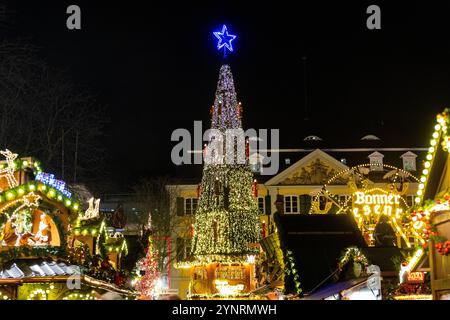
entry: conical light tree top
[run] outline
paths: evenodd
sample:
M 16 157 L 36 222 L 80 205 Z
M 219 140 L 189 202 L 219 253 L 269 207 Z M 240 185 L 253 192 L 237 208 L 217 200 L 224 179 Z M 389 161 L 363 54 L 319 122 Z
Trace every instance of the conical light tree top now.
M 232 73 L 229 65 L 222 65 L 220 71 L 218 84 L 217 86 L 214 104 L 211 109 L 211 129 L 218 129 L 224 131 L 227 129 L 236 129 L 242 127 L 241 118 L 241 107 L 237 100 Z
M 252 191 L 253 174 L 248 163 L 244 163 L 213 161 L 204 165 L 201 186 L 201 194 L 195 214 L 194 236 L 192 240 L 192 250 L 193 260 L 197 263 L 205 264 L 212 263 L 243 263 L 248 260 L 248 256 L 258 254 L 258 249 L 253 245 L 260 240 L 260 222 L 258 206 Z M 223 141 L 227 139 L 226 130 L 233 129 L 239 129 L 243 132 L 241 118 L 241 105 L 237 102 L 235 88 L 231 70 L 228 65 L 222 65 L 220 72 L 214 104 L 211 110 L 211 128 L 218 130 L 225 134 Z M 206 150 L 205 154 L 217 160 L 224 156 L 228 159 L 228 152 L 232 153 L 237 150 L 237 145 L 229 151 L 225 142 L 222 147 L 226 149 L 223 153 L 213 153 L 217 149 L 211 148 Z M 215 145 L 211 139 L 211 146 Z

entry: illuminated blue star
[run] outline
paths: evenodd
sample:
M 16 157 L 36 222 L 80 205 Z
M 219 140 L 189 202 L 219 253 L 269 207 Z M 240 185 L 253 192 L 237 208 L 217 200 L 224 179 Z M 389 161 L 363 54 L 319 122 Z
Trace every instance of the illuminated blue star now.
M 219 40 L 218 42 L 217 49 L 220 50 L 224 47 L 224 53 L 226 48 L 227 49 L 231 52 L 233 51 L 232 43 L 231 42 L 237 37 L 234 35 L 229 34 L 226 25 L 223 25 L 222 31 L 213 32 L 214 36 Z

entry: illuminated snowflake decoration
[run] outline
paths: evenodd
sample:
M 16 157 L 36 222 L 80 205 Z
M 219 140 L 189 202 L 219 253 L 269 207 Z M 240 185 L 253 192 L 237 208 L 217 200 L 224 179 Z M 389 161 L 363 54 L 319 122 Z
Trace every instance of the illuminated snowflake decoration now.
M 225 53 L 227 48 L 230 52 L 234 52 L 233 51 L 232 41 L 237 37 L 234 35 L 229 34 L 226 25 L 223 25 L 222 30 L 223 31 L 219 31 L 213 32 L 214 36 L 219 40 L 217 45 L 217 49 L 220 50 L 223 48 Z

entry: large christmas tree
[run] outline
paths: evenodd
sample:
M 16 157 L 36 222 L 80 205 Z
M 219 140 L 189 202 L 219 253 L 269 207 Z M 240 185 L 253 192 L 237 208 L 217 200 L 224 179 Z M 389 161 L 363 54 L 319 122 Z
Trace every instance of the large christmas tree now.
M 214 158 L 210 163 L 205 162 L 201 184 L 201 193 L 198 206 L 195 215 L 195 231 L 192 248 L 193 257 L 197 263 L 236 263 L 247 262 L 249 256 L 257 254 L 258 250 L 253 244 L 258 242 L 260 238 L 260 227 L 259 212 L 256 200 L 252 191 L 253 176 L 248 161 L 248 150 L 244 151 L 243 161 L 236 161 L 240 158 L 239 151 L 243 149 L 238 147 L 234 138 L 233 141 L 233 148 L 226 150 L 226 130 L 231 129 L 242 129 L 241 112 L 241 106 L 237 101 L 233 78 L 229 65 L 223 65 L 220 70 L 220 74 L 216 92 L 214 104 L 211 109 L 211 129 L 220 130 L 224 137 L 222 152 L 212 151 L 207 148 L 208 152 L 216 152 L 215 155 L 205 155 Z M 230 150 L 235 152 L 231 163 L 225 159 Z

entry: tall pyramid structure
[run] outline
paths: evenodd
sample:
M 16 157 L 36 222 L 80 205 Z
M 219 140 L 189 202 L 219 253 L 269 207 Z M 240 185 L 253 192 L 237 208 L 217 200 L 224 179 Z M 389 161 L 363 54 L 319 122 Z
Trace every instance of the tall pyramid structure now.
M 203 155 L 211 160 L 205 162 L 200 190 L 201 190 L 198 206 L 195 215 L 194 236 L 192 240 L 192 256 L 194 268 L 191 286 L 191 295 L 244 295 L 254 288 L 254 262 L 259 250 L 257 244 L 260 240 L 261 230 L 258 206 L 253 193 L 253 175 L 248 162 L 248 154 L 243 138 L 241 105 L 237 101 L 232 73 L 228 65 L 221 66 L 214 104 L 211 109 L 211 128 L 222 134 L 222 138 L 212 137 L 222 143 L 216 144 L 216 148 L 210 148 L 215 141 L 210 141 Z M 241 138 L 229 138 L 226 133 L 231 129 L 241 133 Z M 244 146 L 238 146 L 239 141 L 244 142 Z

